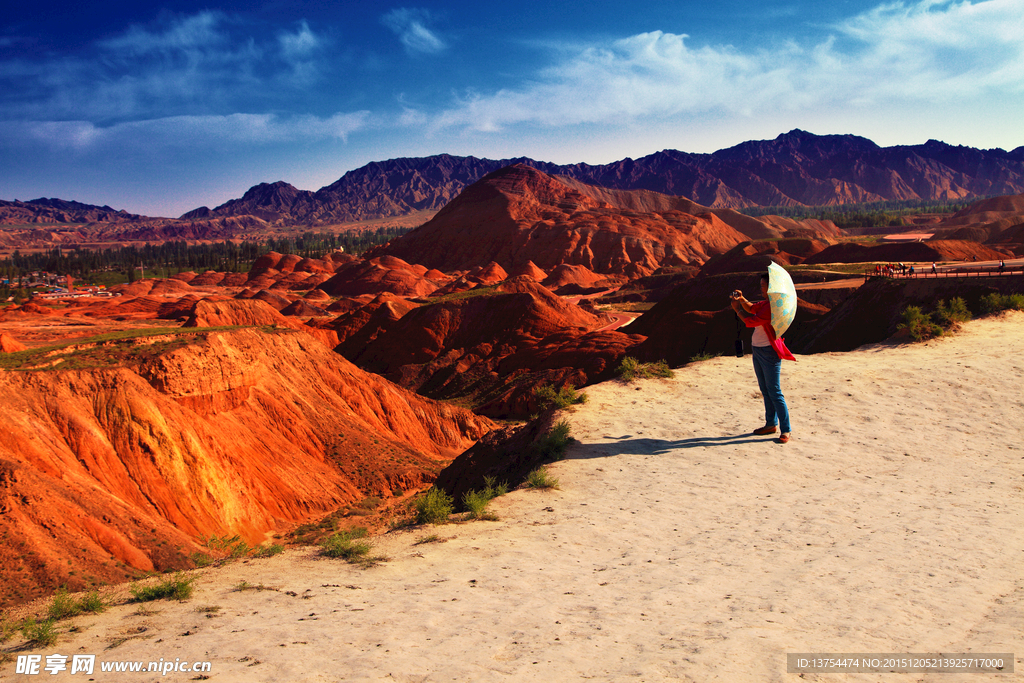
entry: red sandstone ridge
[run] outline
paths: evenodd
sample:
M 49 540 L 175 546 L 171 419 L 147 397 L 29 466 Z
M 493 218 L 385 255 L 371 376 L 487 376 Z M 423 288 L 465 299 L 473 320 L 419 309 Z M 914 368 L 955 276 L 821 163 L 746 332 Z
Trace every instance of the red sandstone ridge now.
M 428 296 L 437 289 L 438 285 L 428 278 L 429 273 L 427 268 L 421 265 L 413 265 L 393 256 L 382 257 L 356 262 L 341 270 L 335 275 L 318 286 L 320 289 L 332 296 L 340 296 L 353 297 L 368 294 L 374 295 L 384 292 L 407 297 Z
M 1006 254 L 973 241 L 953 240 L 929 240 L 918 242 L 887 244 L 871 247 L 853 243 L 843 243 L 831 246 L 806 259 L 806 264 L 874 262 L 916 262 L 951 261 L 986 260 L 1005 258 Z
M 675 210 L 645 213 L 621 209 L 578 191 L 552 177 L 521 164 L 493 172 L 465 190 L 425 225 L 395 240 L 371 255 L 389 255 L 444 271 L 467 270 L 493 261 L 507 272 L 517 272 L 531 263 L 546 271 L 563 264 L 582 266 L 596 273 L 638 277 L 652 273 L 661 266 L 703 262 L 748 238 L 711 213 L 697 216 Z
M 0 333 L 0 352 L 7 353 L 12 353 L 26 350 L 28 348 L 19 342 L 9 334 L 5 332 Z
M 936 238 L 951 240 L 969 240 L 983 242 L 995 249 L 1011 251 L 1018 255 L 1024 254 L 1024 194 L 1008 196 L 996 197 L 978 202 L 942 222 L 935 230 Z
M 0 372 L 0 485 L 0 532 L 10 541 L 0 546 L 0 604 L 22 602 L 63 584 L 76 591 L 92 581 L 123 581 L 131 571 L 187 566 L 199 535 L 241 536 L 252 545 L 263 541 L 267 532 L 321 517 L 343 505 L 371 495 L 385 498 L 431 481 L 440 468 L 490 429 L 493 423 L 463 409 L 425 399 L 360 370 L 307 335 L 286 330 L 270 333 L 247 329 L 168 336 L 169 350 L 142 364 L 88 370 Z
M 607 363 L 591 364 L 592 357 L 608 359 L 594 344 L 577 345 L 578 353 L 559 356 L 560 364 L 545 366 L 544 372 L 531 375 L 524 362 L 505 368 L 505 359 L 534 347 L 545 346 L 545 340 L 557 335 L 560 343 L 572 348 L 576 339 L 604 325 L 605 319 L 559 298 L 524 275 L 467 295 L 404 311 L 380 306 L 366 324 L 373 335 L 353 330 L 338 350 L 361 366 L 427 396 L 438 398 L 464 398 L 490 404 L 489 415 L 506 414 L 528 407 L 519 394 L 529 394 L 538 383 L 585 383 L 593 372 L 601 372 Z M 514 391 L 502 389 L 512 377 L 521 377 Z M 362 348 L 356 343 L 368 340 Z

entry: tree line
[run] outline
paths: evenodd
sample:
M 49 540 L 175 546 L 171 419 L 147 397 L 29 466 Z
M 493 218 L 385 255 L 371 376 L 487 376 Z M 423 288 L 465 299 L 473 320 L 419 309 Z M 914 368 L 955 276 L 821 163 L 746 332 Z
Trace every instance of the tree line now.
M 749 216 L 777 215 L 800 220 L 807 219 L 830 220 L 840 229 L 876 227 L 897 227 L 910 224 L 909 216 L 928 213 L 953 213 L 962 210 L 984 198 L 984 197 L 950 201 L 946 200 L 897 200 L 877 202 L 819 206 L 787 206 L 749 207 L 738 210 Z
M 187 271 L 247 272 L 256 259 L 269 252 L 297 255 L 304 258 L 318 259 L 341 248 L 346 253 L 357 255 L 408 232 L 413 228 L 382 227 L 377 229 L 343 234 L 307 232 L 295 237 L 268 238 L 262 241 L 223 242 L 204 244 L 190 244 L 184 241 L 170 241 L 158 244 L 135 245 L 99 250 L 70 247 L 57 247 L 43 251 L 27 253 L 15 251 L 10 258 L 0 262 L 0 273 L 8 290 L 26 285 L 34 272 L 73 276 L 78 282 L 108 284 L 133 280 L 142 275 L 165 277 Z M 0 288 L 0 298 L 5 299 L 10 293 Z

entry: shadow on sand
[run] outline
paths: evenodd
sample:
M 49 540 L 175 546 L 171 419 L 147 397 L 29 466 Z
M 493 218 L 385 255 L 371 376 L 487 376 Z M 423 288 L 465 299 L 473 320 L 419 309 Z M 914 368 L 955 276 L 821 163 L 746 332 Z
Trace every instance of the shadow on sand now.
M 676 450 L 703 447 L 719 447 L 761 442 L 765 443 L 777 441 L 777 435 L 762 436 L 748 433 L 737 435 L 714 437 L 698 437 L 676 440 L 668 440 L 644 438 L 635 438 L 632 434 L 615 437 L 605 437 L 605 443 L 575 444 L 565 459 L 587 459 L 609 457 L 622 454 L 660 455 Z

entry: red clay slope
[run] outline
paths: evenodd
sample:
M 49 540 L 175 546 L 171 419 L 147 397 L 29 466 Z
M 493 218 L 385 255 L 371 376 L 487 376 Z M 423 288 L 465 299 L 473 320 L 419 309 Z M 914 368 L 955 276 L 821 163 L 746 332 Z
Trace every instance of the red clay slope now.
M 360 349 L 352 343 L 361 336 L 355 333 L 338 349 L 362 367 L 424 395 L 439 398 L 485 399 L 511 375 L 527 373 L 521 365 L 502 371 L 505 359 L 543 344 L 545 339 L 558 334 L 562 344 L 572 345 L 574 339 L 600 327 L 606 321 L 574 304 L 567 303 L 528 277 L 521 276 L 501 283 L 493 290 L 482 290 L 469 296 L 415 308 L 387 324 L 379 334 Z M 594 348 L 588 347 L 588 351 L 562 358 L 562 364 L 543 377 L 537 376 L 518 389 L 528 393 L 536 383 L 557 381 L 569 376 L 560 369 L 588 368 Z M 510 406 L 513 396 L 503 394 L 502 406 Z M 502 410 L 501 406 L 494 406 L 496 413 Z
M 304 333 L 245 330 L 200 333 L 141 365 L 65 371 L 4 371 L 0 377 L 0 498 L 0 532 L 7 541 L 0 548 L 0 604 L 23 602 L 65 583 L 73 591 L 99 582 L 123 580 L 137 572 L 189 565 L 188 554 L 201 549 L 196 537 L 241 535 L 250 545 L 263 541 L 269 532 L 312 519 L 369 495 L 384 497 L 431 481 L 442 466 L 493 427 L 491 422 L 463 409 L 425 399 L 359 369 Z
M 518 272 L 531 262 L 544 271 L 562 264 L 583 266 L 596 273 L 641 277 L 663 266 L 699 263 L 748 239 L 712 214 L 697 216 L 674 210 L 659 212 L 639 212 L 615 208 L 606 202 L 590 197 L 535 169 L 521 164 L 495 171 L 469 187 L 425 225 L 372 252 L 368 257 L 387 254 L 443 271 L 467 270 L 493 261 L 507 272 Z

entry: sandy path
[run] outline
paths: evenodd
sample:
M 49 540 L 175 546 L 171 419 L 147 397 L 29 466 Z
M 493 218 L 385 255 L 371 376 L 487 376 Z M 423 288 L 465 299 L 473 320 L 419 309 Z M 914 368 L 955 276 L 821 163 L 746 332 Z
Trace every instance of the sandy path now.
M 500 520 L 394 532 L 376 542 L 390 562 L 367 571 L 302 550 L 199 573 L 199 588 L 191 601 L 150 603 L 147 617 L 130 604 L 75 621 L 83 629 L 41 653 L 96 654 L 99 660 L 210 660 L 212 681 L 793 681 L 969 681 L 1024 680 L 1024 507 L 1021 500 L 1024 469 L 1024 312 L 970 323 L 960 335 L 914 346 L 869 346 L 853 352 L 802 357 L 785 366 L 783 383 L 793 416 L 795 440 L 786 445 L 745 434 L 763 418 L 749 359 L 718 358 L 678 371 L 674 379 L 589 387 L 589 402 L 568 416 L 580 443 L 550 469 L 562 482 L 558 491 L 517 491 L 491 503 Z M 786 674 L 786 652 L 1016 652 L 1016 674 Z M 97 670 L 90 680 L 191 680 L 194 674 L 102 674 Z M 233 592 L 240 580 L 276 590 Z M 12 663 L 3 665 L 2 676 L 39 681 L 41 677 L 14 676 Z M 433 532 L 448 542 L 412 545 Z M 87 680 L 81 675 L 45 676 L 45 680 Z M 117 636 L 140 636 L 105 651 Z M 210 619 L 196 608 L 219 606 Z

